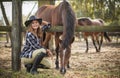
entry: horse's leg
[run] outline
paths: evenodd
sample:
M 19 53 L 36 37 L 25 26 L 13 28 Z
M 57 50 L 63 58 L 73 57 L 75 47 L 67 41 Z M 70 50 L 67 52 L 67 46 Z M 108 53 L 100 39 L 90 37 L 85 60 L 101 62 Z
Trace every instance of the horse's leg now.
M 68 57 L 67 68 L 70 68 L 70 64 L 69 59 L 71 54 L 71 45 L 70 48 L 70 52 L 69 50 L 70 53 L 66 55 L 68 55 Z
M 88 34 L 84 33 L 84 38 L 86 42 L 86 51 L 84 52 L 88 53 L 89 48 L 88 47 L 88 42 L 87 35 Z
M 69 48 L 65 48 L 61 53 L 60 51 L 61 64 L 61 69 L 60 70 L 61 74 L 65 74 L 66 72 L 66 68 L 64 67 L 68 64 L 71 53 L 71 49 Z
M 98 49 L 97 47 L 99 53 L 100 49 L 99 51 L 100 44 L 99 37 L 97 36 L 100 36 L 96 34 L 95 38 L 96 36 L 96 40 L 98 45 Z
M 98 45 L 100 45 L 99 37 L 97 36 L 96 35 L 96 40 Z
M 88 48 L 89 50 L 88 45 L 88 39 L 87 38 L 85 39 L 86 43 L 86 51 L 84 52 L 88 53 Z
M 60 66 L 61 64 L 60 72 L 61 74 L 65 74 L 66 73 L 65 62 L 66 60 L 64 59 L 68 57 L 64 56 L 66 55 L 66 49 L 60 51 L 63 51 L 61 52 L 60 53 Z
M 70 68 L 69 62 L 68 60 L 67 67 L 68 68 Z
M 68 59 L 67 68 L 70 68 L 69 61 Z M 74 36 L 71 42 L 71 44 L 73 43 L 75 39 L 75 38 Z M 70 50 L 69 48 L 71 54 L 71 45 L 68 47 L 70 47 Z M 70 57 L 70 56 L 69 55 L 69 57 Z
M 71 55 L 71 46 L 69 52 L 67 52 L 66 56 L 67 56 L 66 60 L 67 68 L 71 68 L 70 67 L 69 59 Z
M 56 69 L 59 69 L 59 35 L 57 34 L 55 34 L 55 40 L 56 50 L 55 48 L 56 54 L 56 59 L 55 63 L 56 65 Z
M 51 33 L 46 33 L 46 37 L 43 43 L 43 47 L 44 46 L 48 48 L 49 46 L 48 45 L 51 38 Z
M 59 45 L 57 45 L 55 50 L 56 52 L 56 60 L 55 65 L 56 63 L 56 69 L 59 69 Z
M 96 50 L 96 52 L 100 52 L 99 51 L 96 45 L 95 40 L 93 35 L 92 38 L 93 44 Z
M 99 46 L 99 52 L 101 50 L 101 46 L 103 42 L 103 35 L 105 34 L 101 33 L 101 38 Z

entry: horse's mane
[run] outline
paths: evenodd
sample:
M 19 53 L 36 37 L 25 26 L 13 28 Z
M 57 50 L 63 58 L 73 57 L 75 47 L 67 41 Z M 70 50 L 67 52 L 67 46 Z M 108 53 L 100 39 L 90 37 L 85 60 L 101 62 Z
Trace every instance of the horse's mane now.
M 97 19 L 103 24 L 104 24 L 104 21 L 101 19 Z
M 60 4 L 61 8 L 60 8 L 62 12 L 62 18 L 63 28 L 64 26 L 63 30 L 62 43 L 63 48 L 67 48 L 71 43 L 72 39 L 74 36 L 74 30 L 76 22 L 76 19 L 75 14 L 70 5 L 67 1 L 64 1 Z
M 79 20 L 93 20 L 89 17 L 79 17 L 81 18 L 76 18 Z

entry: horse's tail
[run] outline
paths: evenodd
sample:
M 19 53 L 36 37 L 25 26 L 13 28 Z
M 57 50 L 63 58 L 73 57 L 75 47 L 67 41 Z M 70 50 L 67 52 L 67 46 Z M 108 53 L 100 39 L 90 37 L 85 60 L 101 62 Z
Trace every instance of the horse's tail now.
M 110 43 L 111 41 L 111 40 L 108 35 L 107 32 L 104 32 L 104 36 Z M 102 19 L 97 19 L 103 24 L 104 26 L 104 21 Z
M 110 43 L 111 41 L 111 40 L 106 32 L 104 32 L 104 36 Z
M 74 11 L 72 9 L 70 4 L 65 0 L 63 1 L 63 5 L 61 9 L 63 10 L 62 13 L 62 17 L 63 29 L 63 33 L 62 44 L 64 48 L 65 48 L 69 47 L 67 46 L 71 44 L 72 40 L 74 37 L 74 32 L 76 21 L 76 19 Z

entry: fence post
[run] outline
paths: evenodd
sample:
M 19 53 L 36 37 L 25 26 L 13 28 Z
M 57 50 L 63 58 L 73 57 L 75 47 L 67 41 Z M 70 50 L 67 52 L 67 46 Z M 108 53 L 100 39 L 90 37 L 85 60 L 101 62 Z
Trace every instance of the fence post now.
M 21 29 L 22 23 L 22 14 L 21 5 L 22 7 L 21 2 L 22 4 L 21 0 L 12 0 L 12 70 L 15 71 L 19 71 L 21 66 L 20 54 L 21 48 L 21 33 L 22 27 Z

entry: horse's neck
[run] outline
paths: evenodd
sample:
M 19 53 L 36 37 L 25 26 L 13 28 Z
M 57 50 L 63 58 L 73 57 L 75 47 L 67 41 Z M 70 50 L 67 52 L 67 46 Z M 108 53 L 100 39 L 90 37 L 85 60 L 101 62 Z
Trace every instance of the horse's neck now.
M 52 16 L 51 14 L 52 18 L 52 25 L 58 25 L 62 26 L 63 25 L 62 22 L 62 14 L 61 16 L 62 12 L 61 14 L 62 10 L 60 7 L 60 5 L 55 7 L 54 8 L 52 11 Z
M 103 26 L 102 25 L 104 24 L 102 23 L 101 23 L 99 19 L 95 19 L 93 20 L 92 21 L 93 25 Z

